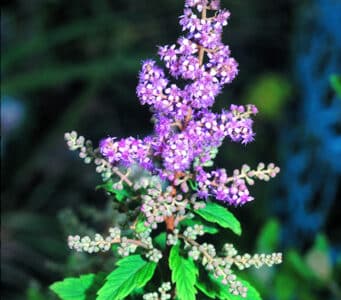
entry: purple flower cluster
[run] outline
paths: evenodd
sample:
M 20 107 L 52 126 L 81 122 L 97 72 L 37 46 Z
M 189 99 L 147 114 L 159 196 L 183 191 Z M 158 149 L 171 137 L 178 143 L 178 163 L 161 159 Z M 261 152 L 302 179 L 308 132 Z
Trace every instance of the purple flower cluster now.
M 234 205 L 240 205 L 252 200 L 247 188 L 243 179 L 233 181 L 230 187 L 226 187 L 227 179 L 226 172 L 220 170 L 209 173 L 204 170 L 205 164 L 212 159 L 212 151 L 220 147 L 226 136 L 235 142 L 248 143 L 254 139 L 251 116 L 257 113 L 256 107 L 252 105 L 242 106 L 231 105 L 229 109 L 216 114 L 210 110 L 216 98 L 225 84 L 231 83 L 238 73 L 238 65 L 235 59 L 231 57 L 229 47 L 223 44 L 221 40 L 223 28 L 227 23 L 230 13 L 225 10 L 219 10 L 219 0 L 187 0 L 185 6 L 184 13 L 180 18 L 180 24 L 186 35 L 179 38 L 176 44 L 159 47 L 158 54 L 165 65 L 170 76 L 174 78 L 176 82 L 171 83 L 162 69 L 152 60 L 147 60 L 143 63 L 137 88 L 137 95 L 142 105 L 149 105 L 153 113 L 154 129 L 154 134 L 141 140 L 130 137 L 116 141 L 114 137 L 105 139 L 100 143 L 100 152 L 113 164 L 122 163 L 126 166 L 137 163 L 144 168 L 172 181 L 178 173 L 189 172 L 194 172 L 194 177 L 199 185 L 199 196 L 205 198 L 209 195 L 213 195 L 218 199 Z M 177 79 L 182 79 L 186 84 L 182 87 L 178 86 Z M 202 16 L 196 15 L 195 10 Z
M 109 138 L 111 137 L 104 139 L 100 142 L 100 150 L 103 156 L 107 158 L 110 163 L 114 164 L 119 162 L 126 166 L 129 166 L 135 162 L 136 162 L 146 169 L 151 170 L 153 164 L 148 154 L 149 152 L 149 146 L 142 140 L 129 137 L 115 142 L 115 138 Z
M 253 197 L 249 195 L 249 191 L 244 180 L 236 176 L 232 177 L 228 177 L 225 169 L 220 169 L 210 172 L 205 172 L 200 166 L 197 170 L 198 193 L 201 198 L 206 198 L 210 195 L 214 195 L 217 200 L 223 201 L 231 205 L 236 205 L 234 206 L 242 205 L 254 199 Z M 231 181 L 230 187 L 226 185 Z

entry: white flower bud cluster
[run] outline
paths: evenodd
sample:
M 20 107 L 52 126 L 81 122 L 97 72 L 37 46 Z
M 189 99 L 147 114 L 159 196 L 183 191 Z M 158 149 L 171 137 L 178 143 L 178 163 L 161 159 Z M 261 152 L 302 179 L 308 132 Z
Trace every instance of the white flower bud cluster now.
M 153 247 L 152 237 L 150 235 L 152 231 L 150 228 L 142 232 L 136 234 L 136 237 L 145 245 L 147 249 L 152 249 Z
M 162 257 L 162 252 L 157 249 L 153 247 L 152 239 L 150 236 L 151 230 L 147 230 L 143 232 L 135 235 L 139 239 L 129 239 L 126 237 L 121 237 L 121 233 L 120 229 L 115 227 L 116 228 L 110 228 L 109 231 L 110 235 L 104 239 L 100 234 L 96 234 L 94 239 L 92 239 L 88 236 L 82 237 L 78 236 L 69 236 L 68 241 L 69 247 L 79 252 L 86 251 L 84 252 L 93 253 L 101 251 L 108 251 L 111 247 L 111 245 L 116 243 L 120 244 L 118 248 L 118 254 L 124 257 L 128 256 L 136 251 L 137 247 L 141 247 L 146 250 L 145 254 L 146 258 L 152 261 L 157 263 Z
M 205 208 L 206 204 L 205 202 L 199 201 L 194 203 L 193 204 L 193 209 L 196 210 L 202 209 Z
M 138 238 L 139 239 L 145 243 L 145 244 L 150 246 L 151 249 L 152 247 L 152 238 L 150 236 L 152 232 L 152 229 L 151 228 L 147 228 L 147 229 L 141 232 L 137 233 L 136 234 L 136 235 Z
M 190 200 L 190 202 L 193 206 L 193 209 L 196 210 L 197 210 L 205 208 L 206 204 L 204 201 L 199 201 L 196 193 L 195 193 L 191 196 Z
M 152 292 L 154 293 L 148 293 L 143 295 L 143 299 L 146 300 L 159 300 L 159 294 L 156 292 Z
M 246 297 L 247 293 L 247 288 L 243 286 L 241 282 L 238 281 L 236 275 L 233 274 L 231 269 L 232 265 L 236 265 L 240 270 L 254 266 L 258 268 L 264 265 L 271 266 L 282 262 L 282 253 L 262 254 L 256 254 L 252 256 L 248 254 L 241 255 L 237 255 L 237 251 L 232 244 L 224 244 L 223 250 L 227 257 L 217 257 L 214 245 L 205 243 L 200 245 L 195 240 L 196 236 L 191 229 L 185 235 L 184 231 L 183 237 L 186 243 L 186 246 L 190 248 L 188 255 L 194 259 L 192 260 L 201 260 L 202 265 L 204 266 L 206 270 L 212 272 L 215 277 L 220 279 L 223 284 L 229 285 L 229 290 L 231 294 Z M 201 232 L 202 228 L 197 227 L 197 232 Z
M 220 279 L 223 285 L 229 285 L 229 292 L 234 295 L 239 295 L 243 297 L 247 296 L 247 289 L 241 282 L 237 280 L 237 276 L 233 273 L 231 267 L 231 263 L 229 257 L 225 258 L 217 257 L 213 256 L 215 249 L 211 247 L 212 248 L 206 252 L 213 258 L 211 259 L 205 256 L 202 257 L 202 263 L 207 271 L 213 271 L 213 276 Z
M 232 295 L 236 295 L 236 296 L 240 295 L 241 297 L 246 298 L 248 289 L 247 287 L 243 286 L 241 282 L 236 280 L 229 282 L 230 286 L 229 287 L 229 291 Z M 235 275 L 230 275 L 233 276 L 235 277 Z
M 100 154 L 98 149 L 94 149 L 91 141 L 86 139 L 82 136 L 78 136 L 77 131 L 73 131 L 69 133 L 65 133 L 64 137 L 70 150 L 73 151 L 79 150 L 79 157 L 83 159 L 85 163 L 89 163 L 94 162 L 96 166 L 96 172 L 101 174 L 103 180 L 105 181 L 111 178 L 112 175 L 114 174 L 121 178 L 120 182 L 127 181 L 126 175 L 122 174 L 117 167 L 113 166 L 106 160 Z M 129 168 L 128 171 L 129 174 Z
M 234 247 L 233 244 L 226 243 L 223 247 L 223 250 L 226 255 L 226 256 L 231 257 L 236 256 L 238 252 L 237 251 Z
M 171 283 L 169 282 L 164 282 L 166 283 L 162 283 L 161 287 L 158 288 L 158 293 L 159 291 L 160 295 L 156 292 L 150 293 L 143 295 L 143 299 L 146 300 L 166 300 L 171 299 L 171 294 L 169 293 L 171 290 Z
M 73 131 L 69 133 L 65 133 L 64 137 L 70 150 L 72 151 L 79 150 L 79 157 L 83 159 L 86 164 L 90 163 L 93 159 L 93 151 L 92 142 L 88 140 L 87 140 L 82 136 L 78 136 L 77 131 Z
M 157 224 L 164 222 L 164 218 L 174 215 L 175 213 L 179 216 L 185 215 L 186 211 L 186 207 L 188 200 L 183 198 L 181 194 L 173 196 L 171 186 L 163 193 L 157 189 L 148 189 L 146 194 L 141 197 L 143 201 L 141 208 L 141 210 L 144 214 L 146 218 L 145 226 L 150 226 L 154 229 L 157 228 Z
M 188 253 L 189 256 L 195 261 L 199 260 L 199 259 L 201 255 L 201 253 L 199 249 L 197 248 L 199 247 L 194 246 L 192 247 L 191 247 Z
M 255 254 L 252 256 L 248 253 L 241 255 L 237 255 L 237 251 L 232 244 L 225 244 L 223 248 L 226 255 L 225 259 L 230 262 L 231 265 L 234 264 L 241 270 L 254 266 L 257 268 L 259 268 L 264 265 L 266 265 L 270 267 L 274 265 L 274 264 L 278 264 L 282 263 L 282 253 L 262 254 Z
M 239 177 L 245 179 L 246 181 L 249 185 L 253 185 L 254 183 L 254 179 L 252 178 L 256 178 L 260 180 L 268 181 L 272 178 L 276 176 L 280 171 L 280 168 L 276 166 L 272 163 L 269 163 L 265 169 L 265 164 L 261 162 L 257 165 L 257 170 L 251 170 L 250 166 L 249 166 L 245 164 L 242 166 L 241 170 L 236 169 L 233 173 L 233 178 Z
M 152 249 L 145 254 L 147 255 L 145 255 L 147 259 L 156 263 L 158 263 L 158 262 L 162 257 L 162 252 L 159 250 L 155 248 Z
M 153 247 L 153 241 L 150 235 L 150 234 L 152 231 L 150 228 L 142 232 L 136 234 L 136 236 L 141 243 L 143 244 L 145 249 L 147 249 L 147 252 L 145 253 L 145 257 L 149 260 L 157 263 L 163 256 L 162 257 L 162 252 L 158 250 L 159 249 Z
M 185 244 L 190 247 L 188 254 L 188 255 L 193 258 L 194 261 L 199 260 L 200 257 L 202 259 L 202 263 L 205 268 L 210 271 L 213 270 L 213 266 L 210 265 L 212 264 L 208 264 L 208 260 L 216 255 L 216 251 L 213 245 L 205 243 L 201 245 L 197 244 L 198 245 Z
M 97 149 L 93 149 L 92 142 L 89 140 L 85 140 L 84 136 L 78 136 L 77 131 L 73 131 L 69 133 L 65 133 L 64 137 L 70 150 L 73 151 L 79 150 L 79 157 L 83 159 L 85 163 L 89 163 L 94 162 L 96 166 L 96 172 L 102 175 L 103 180 L 106 180 L 110 178 L 114 172 L 114 169 L 111 164 L 101 157 Z
M 229 285 L 229 292 L 234 295 L 239 295 L 246 298 L 247 292 L 247 288 L 243 286 L 241 282 L 237 280 L 236 274 L 233 274 L 231 267 L 231 263 L 229 257 L 225 258 L 217 257 L 215 255 L 215 250 L 213 245 L 207 245 L 206 252 L 209 256 L 204 255 L 202 258 L 202 264 L 206 270 L 213 272 L 213 276 L 220 279 L 223 285 Z
M 205 208 L 206 204 L 205 202 L 196 202 L 198 203 L 194 203 L 193 208 L 195 210 L 197 210 Z
M 112 175 L 113 173 L 113 168 L 111 164 L 104 159 L 100 157 L 96 157 L 94 161 L 94 162 L 96 166 L 96 172 L 101 174 L 103 180 L 105 181 L 109 179 Z
M 201 236 L 205 234 L 204 230 L 204 226 L 203 225 L 195 224 L 192 228 L 192 226 L 187 227 L 183 233 L 183 235 L 187 238 L 192 240 L 196 240 L 197 238 L 197 236 Z
M 109 236 L 105 237 L 99 234 L 95 234 L 94 240 L 88 236 L 80 237 L 79 235 L 73 236 L 68 236 L 68 245 L 70 249 L 73 249 L 79 252 L 86 252 L 91 253 L 104 252 L 109 250 L 112 244 L 120 242 L 120 236 L 121 232 L 119 228 L 114 227 L 109 229 Z
M 161 286 L 158 290 L 161 295 L 161 300 L 166 300 L 171 298 L 171 296 L 168 292 L 172 291 L 171 290 L 171 283 L 169 282 L 165 282 L 164 284 L 163 282 Z
M 178 238 L 179 231 L 178 229 L 174 229 L 172 233 L 167 234 L 167 245 L 176 245 L 178 241 L 179 237 Z
M 278 264 L 282 263 L 282 253 L 274 253 L 270 254 L 255 254 L 252 256 L 249 254 L 245 254 L 241 256 L 239 255 L 235 256 L 233 259 L 234 264 L 241 270 L 254 266 L 257 268 L 263 267 L 261 266 L 266 265 L 270 267 L 274 265 L 274 264 Z
M 128 239 L 126 237 L 122 237 L 121 240 L 120 245 L 117 250 L 119 255 L 123 257 L 129 256 L 130 254 L 135 252 L 138 246 L 139 245 L 135 244 L 129 243 Z
M 233 262 L 229 256 L 225 258 L 221 257 L 217 257 L 216 249 L 215 249 L 214 245 L 206 243 L 200 245 L 194 241 L 186 237 L 185 240 L 190 247 L 189 256 L 196 260 L 201 260 L 201 264 L 204 266 L 207 271 L 212 272 L 214 277 L 219 278 L 223 284 L 229 286 L 229 292 L 234 295 L 239 295 L 246 298 L 247 292 L 247 288 L 243 286 L 241 282 L 238 281 L 236 275 L 232 274 L 231 266 Z M 225 251 L 235 251 L 229 246 L 225 246 Z
M 154 188 L 158 190 L 161 190 L 162 188 L 161 182 L 159 177 L 157 176 L 143 176 L 134 181 L 133 189 L 136 191 L 142 189 Z

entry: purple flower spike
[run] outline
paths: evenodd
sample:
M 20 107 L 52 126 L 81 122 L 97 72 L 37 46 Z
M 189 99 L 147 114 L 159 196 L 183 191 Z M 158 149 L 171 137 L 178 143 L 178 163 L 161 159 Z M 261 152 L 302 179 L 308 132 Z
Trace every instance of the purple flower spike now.
M 215 113 L 210 110 L 225 84 L 230 84 L 238 74 L 238 63 L 231 55 L 230 48 L 222 42 L 222 30 L 228 23 L 230 12 L 226 10 L 220 10 L 220 0 L 186 0 L 184 12 L 180 19 L 180 24 L 184 33 L 175 44 L 160 46 L 158 50 L 159 57 L 167 69 L 166 73 L 158 66 L 154 60 L 147 60 L 143 62 L 136 91 L 141 104 L 150 106 L 153 115 L 154 133 L 142 140 L 129 137 L 118 141 L 113 138 L 107 138 L 100 142 L 100 150 L 103 156 L 111 163 L 116 164 L 120 163 L 126 166 L 136 163 L 173 184 L 180 174 L 190 174 L 198 185 L 198 196 L 205 199 L 213 195 L 216 199 L 231 205 L 242 205 L 252 200 L 245 183 L 245 177 L 228 177 L 226 171 L 222 169 L 210 172 L 205 172 L 204 168 L 212 165 L 218 148 L 222 145 L 224 139 L 228 137 L 231 141 L 246 144 L 254 140 L 255 134 L 252 129 L 253 121 L 251 117 L 258 112 L 254 105 L 231 105 L 228 110 L 224 110 L 220 113 Z M 171 82 L 167 75 L 176 81 Z M 182 79 L 181 86 L 177 79 Z M 186 187 L 185 182 L 180 189 Z

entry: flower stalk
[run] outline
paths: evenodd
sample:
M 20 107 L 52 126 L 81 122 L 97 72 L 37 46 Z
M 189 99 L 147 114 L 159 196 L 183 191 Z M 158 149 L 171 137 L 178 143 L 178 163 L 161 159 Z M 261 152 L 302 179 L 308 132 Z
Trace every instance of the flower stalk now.
M 86 163 L 94 162 L 105 183 L 103 187 L 118 205 L 126 208 L 128 221 L 119 228 L 110 228 L 107 238 L 97 233 L 94 238 L 74 236 L 69 236 L 69 247 L 78 251 L 94 252 L 109 251 L 117 243 L 117 254 L 123 257 L 114 271 L 107 276 L 107 281 L 98 292 L 98 300 L 111 299 L 123 299 L 135 288 L 145 287 L 144 300 L 167 299 L 194 300 L 198 293 L 212 296 L 212 291 L 207 291 L 200 282 L 201 267 L 212 274 L 211 284 L 217 286 L 215 297 L 219 298 L 226 288 L 230 294 L 247 297 L 248 288 L 233 272 L 232 266 L 241 269 L 250 267 L 271 266 L 281 262 L 281 253 L 239 256 L 233 245 L 226 244 L 223 251 L 226 256 L 219 256 L 214 245 L 200 241 L 196 238 L 228 229 L 237 234 L 241 233 L 240 222 L 228 211 L 227 206 L 241 206 L 254 200 L 249 191 L 256 179 L 267 181 L 277 175 L 280 169 L 272 163 L 266 165 L 261 162 L 255 170 L 246 165 L 231 172 L 221 168 L 214 169 L 214 160 L 225 138 L 245 145 L 253 141 L 255 136 L 252 117 L 259 112 L 254 105 L 240 105 L 230 104 L 229 108 L 217 113 L 212 110 L 216 97 L 222 92 L 224 86 L 231 83 L 238 74 L 238 64 L 232 56 L 229 47 L 222 42 L 222 30 L 227 25 L 230 14 L 227 10 L 221 9 L 219 0 L 186 0 L 184 12 L 180 19 L 180 24 L 184 33 L 175 44 L 159 47 L 158 54 L 165 65 L 167 73 L 153 60 L 148 59 L 143 62 L 136 93 L 142 105 L 148 105 L 153 115 L 154 131 L 144 138 L 129 137 L 125 138 L 107 137 L 100 141 L 99 148 L 94 150 L 91 143 L 73 132 L 64 135 L 70 150 L 77 150 Z M 160 275 L 168 281 L 160 283 L 157 291 L 149 292 L 147 283 L 152 279 L 157 263 L 159 270 L 168 273 Z M 129 277 L 124 288 L 120 289 L 110 280 L 121 280 L 122 273 Z M 136 169 L 143 175 L 136 177 Z M 135 282 L 138 277 L 142 282 Z

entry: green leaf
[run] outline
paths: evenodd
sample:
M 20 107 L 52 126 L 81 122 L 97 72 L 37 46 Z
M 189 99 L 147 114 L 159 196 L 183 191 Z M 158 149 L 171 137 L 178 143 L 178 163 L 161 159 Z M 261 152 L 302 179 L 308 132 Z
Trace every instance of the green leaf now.
M 57 282 L 51 285 L 50 288 L 53 291 L 63 300 L 86 300 L 86 293 L 88 289 L 92 286 L 95 276 L 95 274 L 88 274 L 86 275 L 82 275 L 78 278 L 67 278 L 62 281 Z
M 322 234 L 318 234 L 316 238 L 313 246 L 305 256 L 305 262 L 314 273 L 317 278 L 321 281 L 326 282 L 330 280 L 332 275 L 332 264 L 331 260 L 329 256 L 329 244 L 326 236 Z
M 202 281 L 196 283 L 196 287 L 204 294 L 211 299 L 216 299 L 216 295 L 217 297 L 219 294 L 219 290 L 216 290 L 214 285 L 212 285 L 212 283 L 208 281 L 207 283 L 206 281 L 200 282 Z
M 276 294 L 278 298 L 278 300 L 289 300 L 293 298 L 297 284 L 297 278 L 296 278 L 289 273 L 285 272 L 280 272 L 276 275 L 275 282 Z
M 330 83 L 333 88 L 339 97 L 341 97 L 341 76 L 339 75 L 334 75 L 330 76 Z
M 176 284 L 176 294 L 179 300 L 195 300 L 196 298 L 195 296 L 197 292 L 195 287 L 196 279 L 198 272 L 193 260 L 184 258 L 180 254 L 180 244 L 172 246 L 169 257 L 169 265 L 172 272 L 172 282 Z
M 330 246 L 327 237 L 325 235 L 320 233 L 321 234 L 317 234 L 314 244 L 313 248 L 316 250 L 318 250 L 324 252 L 329 252 L 330 248 Z
M 122 190 L 114 189 L 114 193 L 116 198 L 119 202 L 121 202 L 128 197 L 129 197 L 129 192 L 128 194 L 127 190 L 123 189 Z
M 257 252 L 270 252 L 275 251 L 278 245 L 279 241 L 280 226 L 278 221 L 274 219 L 270 219 L 263 227 L 259 235 L 257 242 Z
M 104 285 L 106 277 L 107 277 L 107 273 L 101 272 L 99 272 L 94 279 L 92 284 L 90 288 L 86 291 L 87 298 L 86 298 L 87 300 L 96 299 L 98 290 Z
M 286 255 L 286 260 L 297 274 L 298 274 L 305 279 L 309 280 L 314 278 L 314 273 L 301 256 L 294 250 L 289 250 Z
M 182 220 L 180 223 L 181 226 L 185 226 L 185 227 L 197 225 L 203 225 L 203 229 L 205 233 L 212 234 L 214 234 L 218 232 L 219 231 L 216 227 L 207 225 L 201 221 L 200 220 L 185 218 L 187 219 Z
M 30 285 L 26 291 L 26 300 L 45 300 L 46 298 L 44 294 L 43 294 L 39 285 L 35 282 L 31 282 Z
M 166 232 L 161 232 L 161 233 L 157 235 L 154 239 L 154 243 L 155 241 L 156 245 L 158 245 L 161 250 L 164 250 L 166 247 L 166 240 L 167 236 Z
M 211 279 L 211 274 L 201 267 L 200 270 L 199 274 L 199 278 L 196 283 L 196 286 L 200 292 L 207 296 L 208 298 L 212 299 L 216 299 L 216 297 L 218 297 L 220 293 L 221 287 L 218 283 L 212 280 Z
M 96 189 L 103 189 L 107 192 L 115 196 L 116 200 L 119 202 L 121 202 L 131 195 L 129 193 L 125 188 L 121 189 L 114 189 L 113 186 L 114 183 L 112 179 L 109 179 L 104 183 L 100 185 L 96 186 Z
M 217 224 L 224 228 L 228 228 L 232 230 L 235 234 L 240 235 L 241 235 L 241 227 L 240 222 L 236 219 L 232 213 L 227 210 L 228 209 L 224 207 L 215 203 L 209 202 L 207 204 L 206 202 L 206 207 L 202 209 L 196 210 L 194 212 L 199 215 L 204 219 L 209 222 L 212 222 Z
M 141 255 L 132 255 L 118 261 L 117 264 L 118 267 L 111 273 L 110 273 L 106 279 L 107 280 L 103 287 L 98 291 L 98 295 L 97 300 L 118 300 L 123 299 L 131 293 L 134 289 L 144 287 L 152 277 L 154 273 L 156 267 L 156 263 L 152 262 L 148 262 L 142 259 Z
M 146 219 L 144 215 L 142 214 L 140 214 L 137 219 L 135 226 L 135 229 L 136 233 L 140 233 L 145 231 L 149 228 L 145 226 L 145 223 Z
M 226 288 L 226 286 L 224 286 L 217 280 L 208 272 L 204 268 L 200 266 L 199 271 L 199 277 L 196 283 L 196 286 L 200 292 L 207 296 L 207 297 L 211 299 L 215 299 L 220 296 L 221 290 L 222 288 Z
M 191 180 L 188 181 L 188 182 L 190 186 L 190 187 L 193 191 L 197 191 L 198 187 L 197 183 L 195 181 Z

